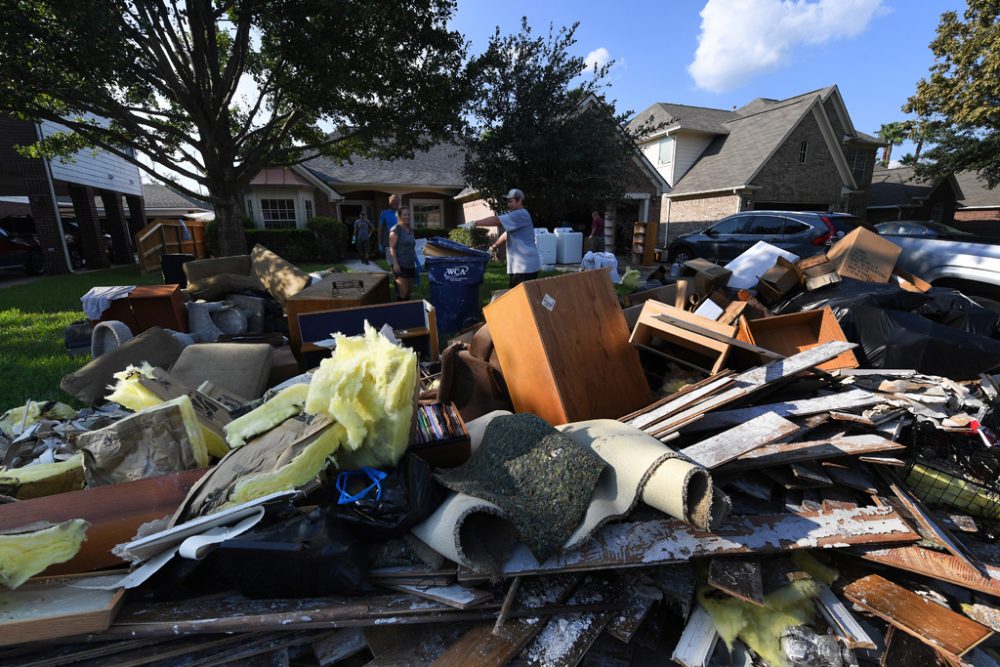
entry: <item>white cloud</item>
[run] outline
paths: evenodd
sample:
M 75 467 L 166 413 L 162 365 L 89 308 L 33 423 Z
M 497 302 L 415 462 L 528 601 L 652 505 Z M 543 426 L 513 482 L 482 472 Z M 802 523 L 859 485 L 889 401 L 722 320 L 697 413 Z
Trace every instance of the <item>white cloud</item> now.
M 589 52 L 585 58 L 585 69 L 588 71 L 592 71 L 595 67 L 600 68 L 606 65 L 611 59 L 611 55 L 607 48 L 603 47 L 600 47 Z
M 700 14 L 702 18 L 698 49 L 688 70 L 698 87 L 715 92 L 730 90 L 744 84 L 757 73 L 785 65 L 794 58 L 796 47 L 857 36 L 866 30 L 873 17 L 885 11 L 880 0 L 820 0 L 812 2 L 805 0 L 708 0 Z

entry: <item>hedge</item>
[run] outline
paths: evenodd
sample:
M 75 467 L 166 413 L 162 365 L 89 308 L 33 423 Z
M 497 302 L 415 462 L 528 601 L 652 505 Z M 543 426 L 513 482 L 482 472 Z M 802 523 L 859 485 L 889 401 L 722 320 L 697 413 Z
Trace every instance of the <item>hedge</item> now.
M 481 227 L 477 227 L 471 231 L 460 227 L 449 230 L 448 238 L 456 242 L 461 243 L 470 247 L 482 250 L 487 250 L 490 244 L 488 229 Z
M 336 218 L 319 216 L 307 220 L 306 227 L 315 234 L 318 255 L 317 259 L 324 261 L 338 261 L 346 256 L 349 239 L 348 227 Z
M 288 261 L 295 263 L 306 261 L 336 262 L 344 258 L 348 241 L 346 227 L 334 218 L 317 217 L 309 220 L 306 229 L 259 229 L 245 223 L 245 233 L 248 250 L 259 243 Z M 210 254 L 214 256 L 218 256 L 217 227 L 213 220 L 206 228 L 206 241 Z

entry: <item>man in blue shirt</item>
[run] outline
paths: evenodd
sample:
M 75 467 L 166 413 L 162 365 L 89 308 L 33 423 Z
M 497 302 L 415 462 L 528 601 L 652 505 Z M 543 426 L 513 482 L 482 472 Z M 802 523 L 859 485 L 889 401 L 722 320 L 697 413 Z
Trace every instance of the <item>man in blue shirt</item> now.
M 389 197 L 389 208 L 381 212 L 378 220 L 377 239 L 379 252 L 386 254 L 388 261 L 389 234 L 392 229 L 397 223 L 397 211 L 399 208 L 399 196 L 394 194 Z
M 519 189 L 513 188 L 505 196 L 508 212 L 499 216 L 493 216 L 469 223 L 467 227 L 482 226 L 503 226 L 504 232 L 490 248 L 492 252 L 506 243 L 507 249 L 507 267 L 509 288 L 512 288 L 524 281 L 537 278 L 541 263 L 535 240 L 533 222 L 529 212 L 524 207 L 524 193 Z

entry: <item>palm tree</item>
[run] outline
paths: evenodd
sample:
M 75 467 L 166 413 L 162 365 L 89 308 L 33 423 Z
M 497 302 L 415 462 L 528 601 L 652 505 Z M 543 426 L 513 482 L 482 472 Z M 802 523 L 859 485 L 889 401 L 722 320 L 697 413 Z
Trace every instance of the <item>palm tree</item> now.
M 897 121 L 883 124 L 875 134 L 885 142 L 881 163 L 883 167 L 888 167 L 893 146 L 901 144 L 908 134 L 908 129 L 905 123 Z

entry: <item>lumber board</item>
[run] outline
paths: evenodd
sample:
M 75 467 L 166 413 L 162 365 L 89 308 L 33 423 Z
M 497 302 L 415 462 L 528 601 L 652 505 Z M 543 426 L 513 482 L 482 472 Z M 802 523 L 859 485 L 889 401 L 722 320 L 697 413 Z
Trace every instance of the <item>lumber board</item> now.
M 707 583 L 711 586 L 741 600 L 760 606 L 764 606 L 763 576 L 761 563 L 757 560 L 752 558 L 724 557 L 710 559 Z
M 852 649 L 876 649 L 877 645 L 855 618 L 851 611 L 833 592 L 825 583 L 818 582 L 817 585 L 819 592 L 816 598 L 817 606 L 821 614 L 838 636 L 842 638 L 847 646 Z
M 623 568 L 685 562 L 693 558 L 754 553 L 758 554 L 777 553 L 799 549 L 841 548 L 853 544 L 874 544 L 918 541 L 919 537 L 891 507 L 870 507 L 731 517 L 715 532 L 700 531 L 680 520 L 667 519 L 609 524 L 601 529 L 581 547 L 559 554 L 540 564 L 524 545 L 519 545 L 501 571 L 506 576 Z M 458 580 L 482 580 L 485 575 L 460 568 Z
M 804 461 L 796 463 L 791 463 L 789 467 L 792 475 L 796 481 L 809 484 L 814 486 L 827 487 L 833 486 L 833 482 L 828 475 L 824 472 L 823 468 L 813 461 Z
M 326 667 L 368 648 L 366 640 L 361 629 L 357 628 L 349 628 L 332 632 L 311 643 L 312 651 L 316 661 L 320 667 Z
M 813 368 L 842 354 L 857 347 L 856 344 L 843 341 L 831 341 L 794 355 L 785 359 L 771 361 L 766 364 L 744 372 L 736 376 L 735 381 L 739 383 L 757 386 L 764 386 Z
M 725 473 L 757 469 L 800 462 L 884 452 L 905 449 L 905 445 L 888 440 L 880 436 L 868 434 L 794 443 L 779 443 L 763 446 L 745 454 L 736 460 L 725 465 L 721 470 Z
M 705 667 L 709 662 L 719 638 L 713 622 L 708 613 L 699 605 L 692 614 L 671 656 L 672 661 L 684 667 Z
M 714 469 L 748 452 L 798 431 L 799 427 L 794 423 L 774 413 L 768 412 L 724 432 L 680 450 L 681 453 L 705 468 Z
M 859 461 L 851 461 L 841 462 L 826 461 L 822 462 L 824 472 L 837 484 L 872 495 L 879 493 L 874 478 L 865 464 Z
M 664 597 L 662 592 L 657 588 L 643 583 L 632 577 L 623 577 L 628 587 L 623 608 L 613 616 L 605 631 L 609 635 L 624 643 L 629 643 L 655 604 Z
M 731 346 L 748 351 L 769 359 L 785 360 L 786 356 L 764 348 L 730 336 L 702 327 L 695 323 L 686 321 L 667 314 L 659 314 L 654 317 L 665 323 L 687 330 L 691 332 Z
M 697 403 L 732 383 L 732 378 L 727 374 L 719 376 L 713 376 L 696 384 L 687 387 L 678 392 L 656 402 L 640 411 L 620 418 L 626 423 L 640 429 L 645 429 L 679 411 Z
M 853 581 L 844 588 L 844 594 L 850 601 L 917 639 L 951 656 L 960 657 L 994 634 L 990 629 L 955 612 L 897 585 L 878 575 L 872 574 Z
M 983 563 L 982 565 L 985 575 L 962 560 L 953 555 L 918 546 L 913 546 L 881 548 L 858 548 L 855 553 L 866 560 L 909 572 L 927 576 L 969 589 L 1000 597 L 1000 567 Z
M 439 602 L 460 609 L 467 609 L 484 603 L 494 598 L 493 594 L 457 584 L 453 584 L 446 586 L 402 585 L 390 585 L 386 587 Z
M 686 428 L 686 432 L 695 432 L 732 427 L 746 422 L 763 414 L 772 413 L 782 417 L 804 417 L 831 411 L 839 411 L 871 406 L 889 400 L 886 396 L 861 389 L 852 389 L 825 396 L 801 399 L 715 412 Z

